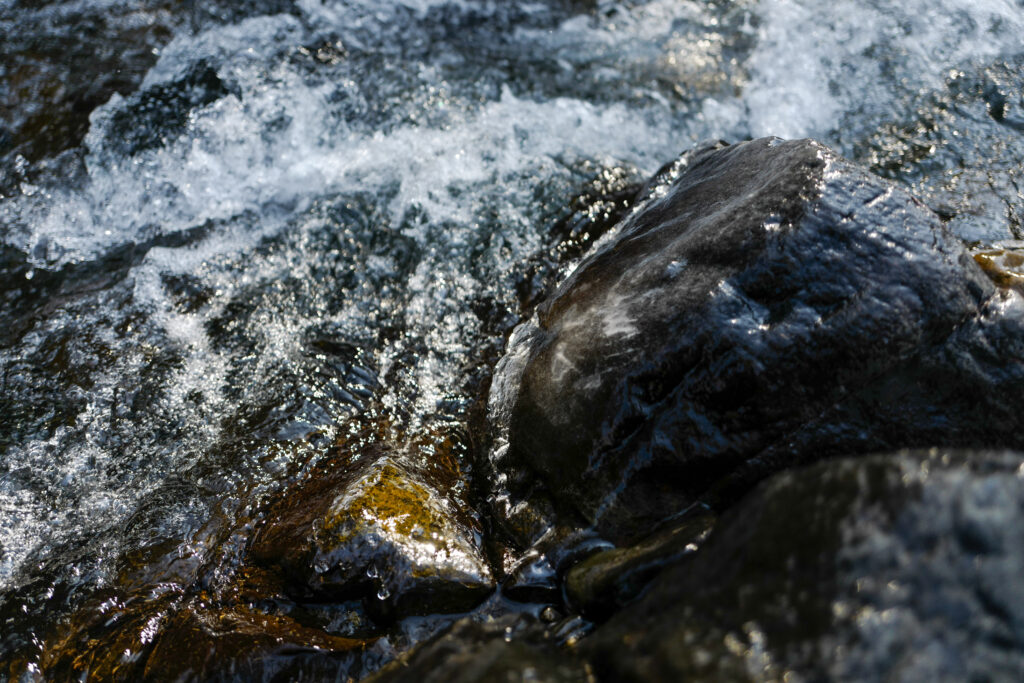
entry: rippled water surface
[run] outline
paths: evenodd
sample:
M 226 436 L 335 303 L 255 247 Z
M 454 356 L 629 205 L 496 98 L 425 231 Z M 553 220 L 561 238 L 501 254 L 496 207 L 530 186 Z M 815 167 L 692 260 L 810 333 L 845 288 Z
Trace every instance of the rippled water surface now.
M 301 1 L 210 5 L 94 0 L 31 3 L 0 1 L 0 287 L 0 620 L 0 650 L 23 647 L 47 620 L 106 582 L 124 554 L 158 546 L 211 567 L 227 567 L 260 500 L 311 466 L 352 417 L 374 412 L 404 431 L 461 430 L 519 309 L 524 272 L 539 261 L 554 269 L 551 229 L 572 212 L 572 198 L 641 181 L 693 143 L 708 138 L 815 137 L 913 189 L 967 241 L 1024 239 L 1020 174 L 1024 129 L 1024 6 L 1012 0 L 835 0 L 564 2 Z

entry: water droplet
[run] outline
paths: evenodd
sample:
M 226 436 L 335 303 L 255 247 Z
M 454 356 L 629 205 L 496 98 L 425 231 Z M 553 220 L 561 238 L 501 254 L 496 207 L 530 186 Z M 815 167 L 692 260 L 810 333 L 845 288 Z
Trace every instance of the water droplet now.
M 384 600 L 390 597 L 390 592 L 387 587 L 387 586 L 382 584 L 380 588 L 377 593 L 377 598 L 380 600 Z
M 366 576 L 369 578 L 378 578 L 378 571 L 375 564 L 370 564 L 366 571 Z

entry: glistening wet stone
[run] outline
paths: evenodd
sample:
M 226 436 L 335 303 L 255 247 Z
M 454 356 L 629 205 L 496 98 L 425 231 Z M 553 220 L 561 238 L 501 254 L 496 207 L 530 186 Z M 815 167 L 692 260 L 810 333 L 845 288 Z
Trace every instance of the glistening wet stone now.
M 197 605 L 189 605 L 177 612 L 162 629 L 141 672 L 141 678 L 148 681 L 177 680 L 211 681 L 330 680 L 348 677 L 353 671 L 356 658 L 372 641 L 341 637 L 303 626 L 288 617 L 266 614 L 243 608 L 209 610 Z
M 1020 202 L 1021 166 L 1016 160 L 1024 149 L 1024 100 L 1020 95 L 1024 77 L 1024 57 L 1017 55 L 1010 60 L 952 70 L 946 75 L 944 87 L 913 95 L 894 110 L 900 112 L 896 120 L 879 126 L 861 142 L 854 144 L 851 153 L 877 174 L 904 183 L 911 192 L 939 214 L 953 233 L 967 241 L 991 242 L 1024 237 L 1024 220 Z
M 466 618 L 455 623 L 446 631 L 407 654 L 368 679 L 368 683 L 461 683 L 501 681 L 546 681 L 552 683 L 588 683 L 594 679 L 583 662 L 557 647 L 553 632 L 528 614 L 509 614 L 494 620 Z
M 418 614 L 461 612 L 477 605 L 494 589 L 492 574 L 482 555 L 473 518 L 451 491 L 415 470 L 409 457 L 404 458 L 375 443 L 325 466 L 300 486 L 288 491 L 268 512 L 266 524 L 255 536 L 250 553 L 257 562 L 280 567 L 288 578 L 291 590 L 300 597 L 323 600 L 362 598 L 380 618 Z
M 652 185 L 649 198 L 619 228 L 615 238 L 585 260 L 543 305 L 534 321 L 516 331 L 492 389 L 492 413 L 502 433 L 491 459 L 498 478 L 497 511 L 521 537 L 543 528 L 531 514 L 597 528 L 610 541 L 625 542 L 700 499 L 722 507 L 769 473 L 830 456 L 930 445 L 1024 446 L 1019 404 L 1024 393 L 1024 301 L 1016 292 L 996 287 L 932 212 L 894 185 L 868 173 L 816 142 L 764 139 L 728 146 L 710 145 L 686 154 Z
M 744 680 L 1016 680 L 1024 669 L 1024 596 L 1019 579 L 1024 568 L 1024 491 L 1019 478 L 1024 457 L 1020 453 L 934 450 L 835 460 L 775 475 L 722 518 L 706 544 L 697 553 L 664 572 L 641 599 L 612 618 L 579 647 L 608 681 Z

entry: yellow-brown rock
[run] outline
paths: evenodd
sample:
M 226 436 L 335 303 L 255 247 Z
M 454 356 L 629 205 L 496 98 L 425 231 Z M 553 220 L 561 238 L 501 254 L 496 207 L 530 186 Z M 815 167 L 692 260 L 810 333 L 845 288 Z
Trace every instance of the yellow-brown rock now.
M 973 258 L 996 285 L 1009 289 L 1014 289 L 1024 295 L 1024 242 L 1013 242 L 994 248 L 986 248 L 974 252 Z
M 316 599 L 343 599 L 362 598 L 379 613 L 404 615 L 462 611 L 474 606 L 491 592 L 494 582 L 480 549 L 474 521 L 456 496 L 435 477 L 419 473 L 406 456 L 373 444 L 354 457 L 350 454 L 320 469 L 300 486 L 287 493 L 270 508 L 265 526 L 257 533 L 249 552 L 261 564 L 282 568 L 290 589 L 298 596 Z

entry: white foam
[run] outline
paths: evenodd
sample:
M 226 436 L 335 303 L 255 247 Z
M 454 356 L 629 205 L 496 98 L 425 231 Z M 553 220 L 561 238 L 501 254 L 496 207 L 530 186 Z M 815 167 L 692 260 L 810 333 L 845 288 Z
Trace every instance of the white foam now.
M 707 100 L 702 111 L 712 134 L 721 137 L 736 133 L 739 124 L 754 137 L 773 135 L 786 138 L 813 137 L 831 142 L 840 138 L 845 131 L 839 130 L 854 113 L 861 124 L 870 124 L 873 118 L 894 114 L 890 108 L 898 93 L 941 87 L 951 70 L 972 62 L 1018 51 L 1024 28 L 1024 11 L 1011 0 L 911 0 L 906 2 L 846 0 L 824 3 L 807 0 L 762 0 L 753 11 L 761 21 L 755 30 L 758 44 L 748 60 L 749 80 L 739 98 L 723 101 Z

